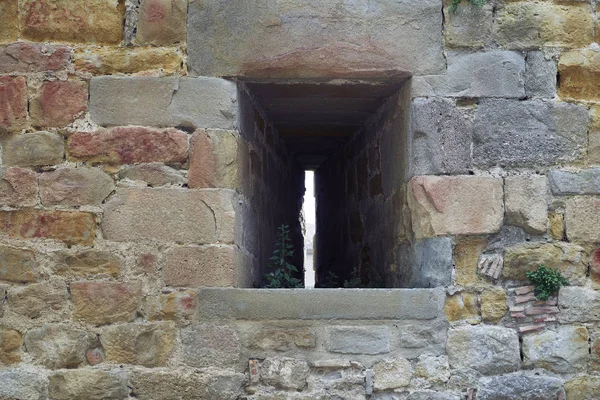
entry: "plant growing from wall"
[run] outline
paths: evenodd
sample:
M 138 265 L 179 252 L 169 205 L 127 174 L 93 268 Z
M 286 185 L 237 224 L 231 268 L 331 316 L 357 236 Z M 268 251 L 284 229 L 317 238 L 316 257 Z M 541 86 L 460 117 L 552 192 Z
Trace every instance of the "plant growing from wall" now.
M 459 4 L 463 2 L 463 0 L 451 0 L 449 7 L 450 12 L 455 13 L 457 11 Z M 481 6 L 485 4 L 489 0 L 464 0 L 473 5 L 477 6 Z
M 360 288 L 362 282 L 361 281 L 360 275 L 358 267 L 355 266 L 352 271 L 351 274 L 350 280 L 344 280 L 343 287 L 346 288 Z
M 568 280 L 562 276 L 561 272 L 557 269 L 549 269 L 542 265 L 540 265 L 536 271 L 527 272 L 526 275 L 530 282 L 535 285 L 535 294 L 537 298 L 542 301 L 546 301 L 559 290 L 561 286 L 565 286 L 569 284 Z
M 289 225 L 282 225 L 277 228 L 277 237 L 273 254 L 269 260 L 269 267 L 272 272 L 266 274 L 265 278 L 268 283 L 263 288 L 298 288 L 302 287 L 302 283 L 300 279 L 293 276 L 299 272 L 298 268 L 290 262 L 295 253 L 291 242 Z

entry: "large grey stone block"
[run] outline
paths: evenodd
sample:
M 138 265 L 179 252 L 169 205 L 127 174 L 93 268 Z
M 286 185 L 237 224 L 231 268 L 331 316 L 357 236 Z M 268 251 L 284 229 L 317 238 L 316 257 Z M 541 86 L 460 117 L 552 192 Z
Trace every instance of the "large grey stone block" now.
M 551 59 L 546 59 L 544 53 L 540 51 L 532 51 L 527 53 L 526 65 L 525 82 L 526 94 L 528 97 L 553 98 L 556 96 L 557 72 L 557 62 Z
M 585 154 L 587 144 L 588 112 L 585 107 L 566 103 L 555 103 L 538 100 L 523 101 L 499 99 L 482 100 L 476 111 L 475 118 L 473 156 L 475 165 L 483 167 L 496 166 L 516 167 L 553 165 L 563 162 L 578 160 Z
M 388 326 L 371 326 L 367 327 L 357 326 L 346 326 L 342 327 L 330 327 L 327 332 L 326 349 L 331 352 L 335 353 L 350 354 L 367 354 L 372 355 L 389 353 L 390 349 L 390 334 Z
M 564 391 L 562 388 L 562 380 L 559 378 L 539 375 L 525 372 L 516 373 L 498 376 L 480 378 L 477 387 L 477 400 L 503 400 L 507 399 L 516 400 L 556 400 L 562 392 L 564 399 Z
M 323 0 L 258 1 L 252 0 L 192 0 L 189 5 L 188 34 L 187 38 L 189 70 L 193 75 L 226 76 L 238 75 L 303 77 L 353 75 L 375 70 L 398 69 L 418 74 L 438 74 L 444 72 L 445 64 L 442 49 L 442 5 L 440 0 L 383 0 L 376 2 L 361 0 L 346 2 Z
M 436 355 L 436 356 L 445 354 L 448 331 L 448 323 L 446 320 L 438 319 L 425 323 L 421 321 L 395 324 L 394 327 L 397 331 L 397 338 L 395 350 L 400 356 L 411 359 L 415 358 L 423 354 Z
M 524 366 L 540 368 L 544 368 L 557 373 L 574 373 L 584 369 L 589 358 L 589 335 L 587 329 L 583 326 L 560 326 L 554 330 L 549 330 L 539 333 L 530 334 L 523 337 L 523 344 Z
M 47 378 L 35 373 L 18 369 L 8 369 L 6 370 L 0 370 L 0 398 L 5 399 L 41 400 L 47 399 L 47 390 L 48 382 Z
M 593 195 L 600 194 L 600 168 L 592 168 L 576 172 L 557 170 L 551 171 L 549 176 L 551 189 L 554 195 L 562 196 L 563 195 L 584 195 L 588 194 Z
M 316 289 L 312 290 L 276 289 L 258 290 L 254 289 L 206 288 L 199 291 L 198 297 L 199 317 L 204 320 L 232 319 L 249 320 L 291 320 L 295 319 L 306 320 L 373 320 L 402 319 L 429 320 L 443 317 L 443 308 L 445 300 L 445 293 L 443 289 L 396 289 L 392 290 L 338 289 Z
M 558 303 L 560 310 L 559 317 L 559 321 L 564 324 L 569 323 L 583 323 L 600 321 L 600 291 L 579 287 L 562 287 L 559 292 Z

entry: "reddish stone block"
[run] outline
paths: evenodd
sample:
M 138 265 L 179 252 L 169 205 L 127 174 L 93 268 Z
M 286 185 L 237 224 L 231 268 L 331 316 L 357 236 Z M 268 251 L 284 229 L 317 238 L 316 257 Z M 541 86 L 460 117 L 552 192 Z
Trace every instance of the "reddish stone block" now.
M 4 170 L 0 170 L 0 205 L 16 207 L 25 206 L 34 206 L 37 202 L 37 174 L 31 170 L 13 167 Z
M 32 100 L 30 110 L 32 119 L 35 126 L 43 128 L 50 127 L 64 127 L 84 115 L 88 108 L 88 92 L 87 83 L 79 81 L 54 81 L 50 82 L 45 82 L 42 86 L 37 97 Z
M 71 136 L 68 143 L 68 159 L 75 161 L 85 161 L 93 163 L 105 163 L 114 165 L 153 162 L 162 162 L 170 164 L 183 164 L 187 161 L 188 144 L 187 135 L 183 132 L 173 129 L 165 129 L 161 130 L 138 127 L 118 127 L 110 129 L 91 132 L 78 132 Z
M 190 141 L 190 160 L 188 184 L 190 188 L 236 188 L 239 186 L 238 159 L 238 143 L 236 133 L 229 131 L 211 131 L 197 130 L 193 135 Z
M 142 0 L 139 14 L 137 34 L 137 40 L 141 43 L 146 43 L 156 45 L 169 45 L 185 41 L 186 32 L 187 0 Z
M 69 244 L 78 245 L 93 245 L 96 232 L 96 219 L 94 214 L 82 212 L 46 211 L 29 209 L 31 210 L 5 211 L 0 211 L 0 234 L 4 234 L 11 238 L 18 238 L 31 239 L 35 238 L 54 239 L 62 241 Z
M 592 253 L 590 263 L 590 276 L 593 281 L 600 284 L 600 247 L 599 249 L 595 249 Z
M 120 322 L 129 322 L 134 320 L 141 301 L 141 285 L 137 282 L 126 283 L 112 282 L 75 282 L 70 285 L 71 291 L 71 297 L 74 307 L 74 312 L 77 319 L 85 321 L 92 324 L 101 325 Z
M 69 64 L 70 50 L 67 46 L 54 46 L 43 44 L 24 42 L 16 42 L 0 48 L 0 73 L 8 73 L 21 72 L 28 73 L 57 71 L 65 69 Z
M 0 78 L 0 133 L 12 132 L 17 131 L 23 128 L 26 122 L 27 116 L 27 82 L 25 77 L 15 77 L 5 76 Z

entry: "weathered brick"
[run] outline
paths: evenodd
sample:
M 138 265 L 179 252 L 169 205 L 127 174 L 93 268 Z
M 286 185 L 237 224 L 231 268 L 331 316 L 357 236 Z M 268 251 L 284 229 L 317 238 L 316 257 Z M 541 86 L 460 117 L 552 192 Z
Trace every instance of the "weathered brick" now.
M 95 334 L 78 329 L 66 324 L 45 324 L 40 328 L 28 331 L 25 337 L 25 344 L 28 352 L 33 358 L 36 364 L 40 364 L 50 369 L 71 368 L 76 368 L 86 364 L 86 352 L 91 348 L 97 345 L 97 339 Z
M 579 243 L 600 242 L 600 197 L 582 196 L 568 199 L 566 203 L 565 221 L 567 238 L 572 242 Z
M 199 130 L 195 132 L 190 141 L 190 155 L 189 182 L 188 184 L 190 188 L 230 188 L 234 189 L 239 187 L 239 168 L 241 167 L 238 162 L 238 137 L 236 133 L 232 131 L 207 131 Z
M 452 322 L 462 320 L 466 320 L 469 322 L 477 322 L 479 318 L 479 307 L 477 295 L 476 293 L 461 292 L 452 296 L 448 296 L 445 303 L 444 312 L 448 320 Z
M 53 0 L 23 0 L 21 4 L 21 23 L 22 37 L 29 40 L 36 41 L 65 42 L 77 43 L 118 44 L 123 36 L 123 26 L 125 9 L 124 2 L 115 0 L 73 0 L 69 1 Z
M 175 129 L 168 129 L 160 130 L 138 127 L 119 127 L 106 130 L 104 129 L 94 132 L 77 132 L 68 139 L 68 159 L 75 161 L 84 161 L 94 163 L 104 163 L 116 165 L 121 164 L 130 164 L 148 162 L 161 162 L 175 164 L 181 164 L 186 161 L 188 148 L 187 137 L 185 133 Z
M 101 325 L 119 322 L 129 322 L 134 319 L 141 302 L 141 285 L 137 282 L 124 283 L 114 282 L 75 282 L 70 285 L 72 302 L 74 307 L 74 316 L 78 319 L 92 324 Z
M 560 75 L 559 96 L 564 99 L 600 101 L 600 51 L 584 49 L 586 50 L 577 50 L 565 53 L 560 57 L 558 70 Z
M 507 298 L 505 290 L 501 287 L 493 287 L 483 291 L 480 298 L 481 304 L 481 313 L 483 321 L 494 324 L 498 323 L 504 316 L 508 310 L 507 303 Z
M 21 42 L 9 44 L 0 48 L 0 73 L 10 73 L 21 72 L 25 73 L 44 72 L 53 72 L 65 69 L 69 63 L 70 49 L 66 46 Z
M 39 166 L 60 164 L 63 160 L 64 152 L 64 141 L 63 137 L 57 134 L 48 132 L 38 132 L 19 135 L 13 135 L 5 137 L 2 141 L 2 161 L 4 165 L 17 166 Z
M 87 110 L 88 94 L 87 83 L 80 81 L 52 81 L 43 83 L 36 96 L 30 101 L 30 112 L 33 125 L 39 128 L 62 127 L 68 125 L 80 117 L 84 115 Z
M 326 348 L 328 352 L 347 354 L 368 354 L 372 355 L 390 353 L 390 332 L 388 326 L 374 326 L 370 327 L 348 326 L 341 326 L 339 327 L 332 327 L 327 330 L 327 335 Z
M 53 280 L 51 281 L 32 284 L 22 287 L 13 287 L 8 290 L 8 303 L 11 311 L 15 313 L 32 319 L 57 320 L 65 317 L 64 313 L 68 310 L 68 295 L 66 283 L 60 280 Z
M 0 329 L 0 365 L 9 365 L 19 363 L 21 360 L 21 348 L 23 344 L 23 335 L 18 331 L 11 329 Z
M 42 173 L 39 178 L 40 194 L 42 205 L 48 205 L 78 206 L 85 205 L 99 205 L 104 201 L 115 188 L 114 181 L 110 176 L 98 169 L 82 167 L 80 168 L 61 168 L 55 171 Z
M 181 330 L 181 339 L 183 347 L 183 362 L 188 365 L 193 367 L 204 368 L 209 366 L 214 367 L 229 367 L 240 364 L 241 358 L 241 343 L 238 334 L 235 329 L 230 326 L 223 325 L 203 324 L 195 324 Z
M 31 239 L 35 238 L 54 239 L 62 241 L 69 244 L 78 245 L 90 245 L 94 243 L 96 231 L 96 220 L 94 214 L 82 212 L 48 211 L 29 209 L 28 210 L 8 211 L 0 211 L 0 234 L 4 234 L 11 238 L 18 238 Z
M 235 249 L 231 246 L 204 246 L 202 247 L 176 247 L 167 253 L 163 270 L 165 284 L 168 286 L 191 287 L 215 287 L 234 286 L 235 259 Z
M 128 398 L 129 392 L 127 385 L 127 374 L 124 370 L 107 371 L 92 369 L 81 369 L 79 370 L 70 370 L 60 371 L 50 375 L 49 380 L 48 395 L 55 400 L 99 400 L 110 399 L 119 400 Z
M 524 357 L 523 362 L 524 367 L 544 368 L 557 373 L 574 373 L 584 369 L 589 358 L 589 337 L 587 329 L 582 326 L 561 326 L 555 331 L 548 330 L 543 332 L 527 335 L 523 337 L 523 353 Z
M 471 235 L 498 232 L 503 224 L 504 210 L 502 180 L 496 178 L 465 176 L 444 177 L 428 176 L 420 176 L 412 179 L 409 184 L 410 190 L 408 201 L 412 213 L 413 229 L 417 238 L 449 235 Z
M 110 252 L 95 250 L 86 250 L 74 254 L 66 253 L 62 253 L 58 262 L 55 268 L 56 273 L 60 275 L 74 276 L 107 275 L 112 277 L 116 277 L 121 273 L 122 263 L 121 257 Z
M 159 72 L 165 74 L 171 74 L 182 71 L 183 60 L 181 53 L 175 48 L 148 48 L 125 47 L 121 48 L 86 48 L 76 50 L 73 56 L 76 70 L 84 72 L 88 72 L 95 75 L 110 75 L 119 73 L 128 74 L 154 72 Z
M 129 179 L 135 181 L 142 181 L 153 187 L 158 187 L 168 185 L 173 185 L 180 186 L 185 184 L 186 180 L 182 173 L 175 169 L 160 163 L 150 163 L 146 164 L 134 165 L 121 170 L 119 173 L 119 179 Z
M 5 0 L 0 3 L 0 43 L 8 43 L 17 40 L 19 28 L 18 19 L 18 0 Z
M 36 206 L 37 202 L 37 174 L 31 170 L 12 167 L 14 168 L 0 168 L 0 205 L 16 207 Z
M 233 208 L 234 192 L 229 190 L 199 190 L 169 189 L 127 188 L 118 190 L 104 206 L 104 215 L 101 228 L 106 239 L 117 241 L 136 241 L 149 239 L 167 242 L 206 244 L 219 242 L 233 243 L 235 213 Z
M 0 134 L 10 132 L 16 132 L 20 130 L 25 126 L 27 117 L 27 81 L 25 77 L 20 77 L 2 76 L 0 79 Z
M 19 283 L 35 282 L 39 280 L 40 274 L 34 253 L 31 250 L 15 248 L 6 246 L 0 246 L 0 280 Z
M 163 45 L 169 45 L 185 42 L 186 32 L 187 8 L 188 4 L 188 0 L 142 0 L 140 7 L 136 37 L 137 41 L 142 44 Z
M 548 187 L 546 177 L 542 176 L 515 176 L 505 178 L 505 208 L 507 224 L 523 228 L 528 233 L 541 235 L 546 233 L 548 216 L 546 196 L 547 198 Z

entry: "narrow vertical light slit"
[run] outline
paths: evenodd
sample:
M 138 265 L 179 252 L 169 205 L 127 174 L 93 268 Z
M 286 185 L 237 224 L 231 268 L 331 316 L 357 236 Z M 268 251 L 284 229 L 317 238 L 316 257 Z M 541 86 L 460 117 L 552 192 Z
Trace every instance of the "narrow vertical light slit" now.
M 304 240 L 304 276 L 305 288 L 314 288 L 315 282 L 315 273 L 313 261 L 314 251 L 314 236 L 316 229 L 316 215 L 314 191 L 314 171 L 305 171 L 305 187 L 306 189 L 304 197 L 302 213 L 303 213 L 305 225 Z

